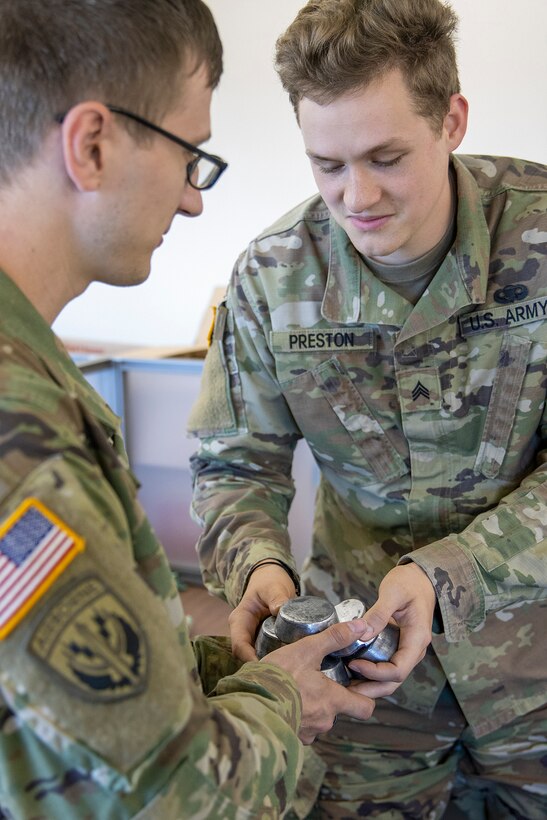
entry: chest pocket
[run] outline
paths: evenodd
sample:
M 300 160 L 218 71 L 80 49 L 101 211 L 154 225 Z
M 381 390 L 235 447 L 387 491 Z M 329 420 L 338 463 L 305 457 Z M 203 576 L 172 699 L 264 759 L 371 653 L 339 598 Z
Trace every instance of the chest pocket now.
M 510 437 L 515 427 L 518 405 L 525 377 L 532 340 L 506 334 L 501 346 L 498 365 L 494 379 L 481 442 L 475 464 L 475 470 L 490 478 L 498 477 L 507 453 Z
M 280 385 L 284 395 L 299 426 L 319 462 L 326 466 L 336 467 L 337 471 L 343 472 L 345 478 L 354 483 L 388 481 L 406 474 L 408 470 L 405 460 L 392 441 L 399 434 L 394 427 L 387 435 L 337 357 L 332 358 Z

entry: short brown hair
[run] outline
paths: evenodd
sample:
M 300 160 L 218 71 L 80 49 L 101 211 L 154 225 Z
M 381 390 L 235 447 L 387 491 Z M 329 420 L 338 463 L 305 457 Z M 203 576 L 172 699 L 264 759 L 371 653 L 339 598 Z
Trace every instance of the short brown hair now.
M 285 33 L 278 39 L 276 47 L 276 68 L 297 115 L 300 99 L 306 97 L 320 104 L 326 104 L 343 94 L 364 86 L 394 69 L 400 69 L 413 98 L 416 112 L 429 120 L 434 129 L 438 131 L 449 108 L 449 97 L 460 90 L 454 42 L 458 18 L 449 5 L 438 0 L 311 0 L 300 11 Z
M 16 171 L 32 159 L 55 118 L 77 103 L 91 98 L 115 105 L 121 105 L 149 118 L 164 116 L 180 92 L 184 78 L 204 64 L 208 70 L 210 87 L 217 87 L 222 71 L 222 48 L 217 29 L 209 8 L 200 0 L 0 0 L 0 177 L 7 183 Z M 136 130 L 133 123 L 123 123 L 137 137 L 146 138 L 145 129 Z

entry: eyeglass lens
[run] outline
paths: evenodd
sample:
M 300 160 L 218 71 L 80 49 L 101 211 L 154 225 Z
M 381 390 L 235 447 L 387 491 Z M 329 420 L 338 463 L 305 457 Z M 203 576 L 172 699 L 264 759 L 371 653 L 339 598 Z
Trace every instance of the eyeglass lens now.
M 198 157 L 189 164 L 188 170 L 189 180 L 192 185 L 199 189 L 205 189 L 209 187 L 215 182 L 219 175 L 220 170 L 218 166 L 204 157 Z

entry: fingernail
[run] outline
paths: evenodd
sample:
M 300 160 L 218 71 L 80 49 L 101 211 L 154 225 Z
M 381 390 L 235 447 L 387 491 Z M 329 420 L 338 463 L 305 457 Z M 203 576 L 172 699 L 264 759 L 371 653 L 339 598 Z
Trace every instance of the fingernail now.
M 371 633 L 373 632 L 373 628 L 364 620 L 360 619 L 358 619 L 348 622 L 352 631 L 356 633 L 361 635 Z

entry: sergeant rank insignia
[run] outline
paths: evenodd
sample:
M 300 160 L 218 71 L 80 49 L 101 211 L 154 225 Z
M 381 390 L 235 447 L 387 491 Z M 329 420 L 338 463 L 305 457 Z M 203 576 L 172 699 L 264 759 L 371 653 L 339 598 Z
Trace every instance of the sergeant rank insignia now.
M 29 648 L 46 666 L 50 672 L 62 679 L 63 685 L 82 698 L 100 702 L 117 701 L 132 697 L 143 691 L 146 685 L 149 653 L 145 637 L 137 620 L 115 593 L 96 576 L 88 576 L 61 591 L 30 639 Z
M 422 397 L 428 400 L 430 399 L 430 392 L 427 387 L 424 386 L 419 379 L 412 391 L 412 398 L 415 402 L 421 397 Z

